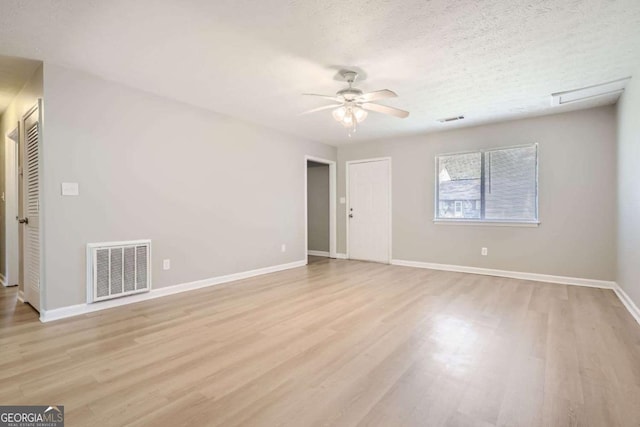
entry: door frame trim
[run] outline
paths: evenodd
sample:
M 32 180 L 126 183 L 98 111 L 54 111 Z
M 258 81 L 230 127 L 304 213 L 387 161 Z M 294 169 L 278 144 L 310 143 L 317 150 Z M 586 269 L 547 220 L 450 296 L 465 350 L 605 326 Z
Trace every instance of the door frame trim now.
M 19 215 L 19 188 L 20 182 L 19 167 L 20 133 L 21 135 L 20 121 L 18 121 L 15 128 L 5 134 L 4 161 L 5 171 L 4 169 L 5 189 L 4 199 L 5 205 L 5 221 L 4 228 L 5 250 L 5 271 L 0 273 L 4 275 L 5 279 L 4 286 L 11 286 L 18 285 L 20 248 L 19 237 L 19 228 L 17 222 L 10 221 L 7 215 L 9 211 L 9 207 L 13 207 L 15 211 L 15 215 Z M 9 189 L 9 161 L 14 163 L 12 169 L 14 173 L 12 179 L 14 182 L 10 194 Z M 9 256 L 10 252 L 17 256 L 16 262 L 19 265 L 14 269 L 10 267 L 14 267 L 9 261 Z M 11 141 L 14 145 L 13 159 L 9 159 L 8 152 Z M 9 232 L 10 225 L 16 224 L 15 235 Z M 10 195 L 12 196 L 10 201 L 9 199 Z M 10 237 L 16 237 L 12 240 Z
M 308 161 L 329 165 L 329 258 L 337 258 L 337 236 L 336 205 L 337 183 L 337 172 L 336 161 L 331 160 L 309 155 L 304 155 L 304 227 L 305 239 L 304 244 L 305 260 L 308 260 L 308 183 L 307 165 Z
M 345 207 L 346 241 L 346 258 L 350 260 L 350 242 L 348 209 L 350 204 L 350 184 L 349 180 L 350 172 L 350 165 L 354 164 L 384 161 L 388 161 L 389 193 L 389 202 L 388 245 L 388 255 L 387 264 L 390 264 L 392 259 L 392 204 L 392 195 L 393 191 L 392 186 L 392 157 L 378 157 L 374 158 L 345 161 L 346 204 Z
M 39 240 L 40 246 L 39 250 L 40 266 L 40 318 L 46 310 L 46 285 L 45 264 L 46 260 L 45 253 L 45 200 L 44 202 L 45 188 L 44 159 L 44 136 L 45 132 L 44 115 L 44 106 L 43 98 L 38 98 L 37 104 L 38 112 L 38 117 L 40 129 L 39 140 L 39 163 L 38 167 L 39 179 Z

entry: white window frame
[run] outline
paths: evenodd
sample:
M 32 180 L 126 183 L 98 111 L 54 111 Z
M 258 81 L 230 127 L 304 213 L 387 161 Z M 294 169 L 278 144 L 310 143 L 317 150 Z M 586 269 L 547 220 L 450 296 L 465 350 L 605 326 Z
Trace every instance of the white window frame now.
M 497 147 L 449 153 L 436 154 L 434 158 L 435 181 L 434 190 L 434 217 L 433 222 L 437 225 L 453 225 L 476 226 L 496 226 L 519 227 L 537 227 L 541 224 L 539 214 L 539 169 L 540 147 L 538 143 L 523 144 L 512 146 Z M 463 218 L 459 219 L 455 218 L 438 218 L 439 196 L 439 168 L 438 161 L 439 157 L 457 155 L 476 153 L 481 153 L 484 157 L 484 153 L 492 151 L 513 149 L 518 148 L 531 147 L 536 146 L 536 220 L 527 221 L 525 220 L 497 220 L 477 219 Z

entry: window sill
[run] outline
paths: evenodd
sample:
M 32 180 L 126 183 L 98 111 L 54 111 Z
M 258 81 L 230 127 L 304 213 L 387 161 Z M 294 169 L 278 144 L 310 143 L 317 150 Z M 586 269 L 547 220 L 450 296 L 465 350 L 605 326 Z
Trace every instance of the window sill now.
M 504 221 L 488 221 L 466 220 L 459 220 L 453 219 L 449 220 L 445 219 L 435 219 L 433 224 L 440 225 L 452 225 L 475 226 L 488 226 L 511 227 L 538 227 L 541 223 L 538 221 L 524 222 L 520 222 L 512 221 L 514 222 Z

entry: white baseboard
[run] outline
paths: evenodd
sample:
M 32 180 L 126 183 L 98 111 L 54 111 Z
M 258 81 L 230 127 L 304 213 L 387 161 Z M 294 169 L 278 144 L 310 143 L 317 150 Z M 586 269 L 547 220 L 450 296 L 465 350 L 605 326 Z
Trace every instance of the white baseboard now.
M 319 251 L 313 250 L 309 250 L 308 249 L 307 254 L 311 256 L 328 257 L 330 256 L 330 253 L 326 251 Z
M 17 299 L 22 303 L 26 302 L 25 301 L 24 296 L 24 292 L 21 290 L 18 291 Z
M 467 273 L 494 276 L 560 284 L 592 287 L 610 289 L 615 289 L 616 283 L 612 281 L 579 278 L 532 273 L 516 272 L 512 271 L 463 266 L 421 262 L 414 261 L 398 260 L 393 259 L 390 263 L 393 265 L 431 269 Z
M 344 253 L 336 253 L 336 259 L 348 259 L 346 254 Z
M 156 289 L 152 289 L 146 293 L 133 295 L 111 300 L 88 304 L 80 304 L 49 310 L 41 310 L 40 317 L 40 322 L 48 322 L 56 320 L 125 305 L 153 299 L 184 292 L 244 279 L 266 274 L 290 269 L 305 266 L 308 260 L 304 260 L 237 273 L 170 286 Z
M 629 312 L 640 325 L 640 308 L 635 304 L 624 290 L 616 283 L 614 291 L 620 300 Z
M 640 325 L 640 309 L 617 283 L 613 281 L 598 280 L 560 276 L 549 275 L 534 273 L 528 273 L 472 267 L 421 262 L 401 260 L 392 260 L 390 264 L 394 265 L 439 270 L 512 278 L 559 284 L 592 287 L 613 290 L 625 307 Z

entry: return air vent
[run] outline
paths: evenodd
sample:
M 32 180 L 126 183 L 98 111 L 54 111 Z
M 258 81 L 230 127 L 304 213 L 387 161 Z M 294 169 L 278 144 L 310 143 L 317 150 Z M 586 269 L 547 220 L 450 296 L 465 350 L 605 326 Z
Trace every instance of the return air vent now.
M 623 92 L 626 85 L 630 79 L 629 77 L 617 80 L 578 89 L 554 93 L 553 92 L 551 102 L 553 106 L 555 106 L 582 101 L 590 100 L 590 99 L 602 97 L 610 97 L 614 103 Z
M 137 241 L 101 243 L 87 244 L 87 302 L 91 303 L 143 292 L 149 292 L 151 285 L 151 240 L 139 240 Z
M 456 116 L 447 118 L 439 119 L 438 122 L 443 123 L 455 122 L 456 121 L 463 120 L 465 117 L 462 115 L 458 116 Z

